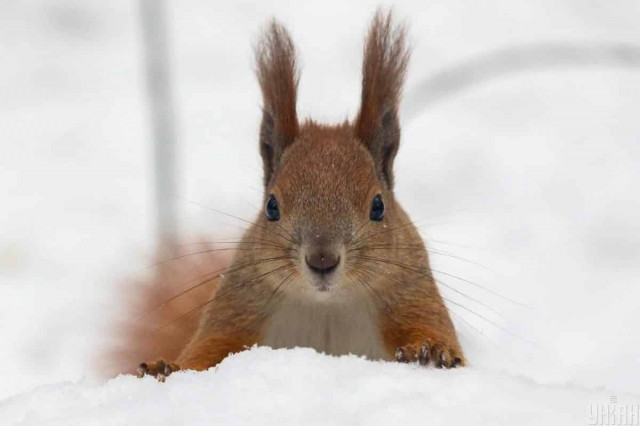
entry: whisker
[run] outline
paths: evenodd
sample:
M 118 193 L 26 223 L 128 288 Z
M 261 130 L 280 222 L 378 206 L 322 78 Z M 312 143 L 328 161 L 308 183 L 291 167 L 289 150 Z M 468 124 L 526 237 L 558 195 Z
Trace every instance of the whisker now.
M 296 244 L 292 239 L 269 230 L 267 228 L 256 223 L 217 209 L 206 205 L 189 200 L 183 197 L 177 196 L 182 200 L 201 207 L 229 217 L 233 218 L 254 226 L 260 229 L 269 234 L 277 237 L 282 238 L 292 244 Z
M 521 302 L 515 300 L 495 291 L 488 288 L 477 283 L 452 274 L 439 270 L 431 268 L 432 271 L 438 273 L 454 278 L 483 290 L 491 294 L 504 300 L 526 309 L 533 310 L 532 307 Z M 369 250 L 369 248 L 365 246 L 365 247 L 351 249 L 347 252 L 357 252 L 362 251 Z M 472 263 L 476 263 L 463 258 L 455 257 L 457 256 L 448 255 L 448 256 L 456 258 Z M 399 266 L 415 267 L 418 265 L 409 265 L 403 264 Z M 397 247 L 390 245 L 394 250 Z M 429 253 L 431 250 L 425 248 Z M 477 264 L 478 266 L 482 266 L 484 265 Z M 378 246 L 373 246 L 374 249 Z
M 433 239 L 431 238 L 427 239 L 423 238 L 427 244 L 428 243 L 434 243 L 439 244 L 448 245 L 461 248 L 479 250 L 495 250 L 488 247 L 473 246 L 456 243 L 449 242 L 437 239 Z
M 361 271 L 366 274 L 376 274 L 388 279 L 400 285 L 404 285 L 408 283 L 401 281 L 395 277 L 388 273 L 378 270 L 371 268 L 371 265 L 356 261 L 353 264 L 354 268 L 358 268 Z M 429 295 L 430 298 L 444 308 L 448 310 L 447 306 L 439 299 L 431 295 Z
M 246 200 L 242 197 L 240 197 L 243 201 L 250 206 L 255 209 L 258 213 L 263 214 L 263 210 L 255 206 Z M 288 233 L 280 223 L 275 223 L 276 226 L 283 232 L 288 235 L 291 235 L 291 233 Z M 292 243 L 294 242 L 292 241 L 291 241 Z
M 533 346 L 540 347 L 540 345 L 523 337 L 511 330 L 502 326 L 499 324 L 487 318 L 465 306 L 459 303 L 449 299 L 442 297 L 446 302 L 453 304 L 475 315 L 503 331 Z
M 396 227 L 389 228 L 385 228 L 385 230 L 368 234 L 355 241 L 351 244 L 356 245 L 357 245 L 364 241 L 365 241 L 373 237 L 386 233 L 398 230 L 406 227 L 411 226 L 415 223 L 411 221 L 408 222 L 400 225 Z
M 274 290 L 267 301 L 267 304 L 265 305 L 265 309 L 269 308 L 272 301 L 280 289 L 282 287 L 286 285 L 289 281 L 292 276 L 296 274 L 296 273 L 295 269 L 293 272 L 286 277 L 285 278 Z
M 369 221 L 369 220 L 365 218 L 361 223 L 353 234 L 351 240 L 353 240 L 353 238 L 358 237 L 359 234 Z
M 225 251 L 242 251 L 263 250 L 266 248 L 262 247 L 255 247 L 253 248 L 226 248 L 210 249 L 181 255 L 168 259 L 166 259 L 146 267 L 147 269 L 159 266 L 165 264 L 169 262 L 178 260 L 192 256 L 209 253 Z M 273 248 L 269 250 L 285 251 L 289 249 L 279 249 Z
M 429 248 L 425 245 L 421 244 L 412 244 L 398 245 L 391 243 L 387 244 L 378 244 L 374 246 L 363 246 L 360 248 L 349 249 L 348 252 L 356 251 L 379 250 L 387 250 L 391 249 L 398 250 L 410 250 L 425 249 L 430 254 L 442 255 L 478 266 L 491 272 L 495 272 L 484 265 L 463 257 L 452 254 L 452 253 L 437 249 Z
M 243 286 L 252 282 L 261 280 L 262 279 L 269 275 L 295 266 L 296 265 L 290 264 L 277 268 L 246 281 L 241 283 L 232 285 L 229 289 L 221 293 L 216 294 L 214 297 L 203 303 L 198 305 L 187 312 L 181 315 L 177 318 L 166 324 L 160 327 L 155 330 L 156 332 L 161 330 L 167 327 L 172 326 L 208 305 L 218 299 L 237 290 Z
M 381 302 L 385 305 L 385 310 L 390 311 L 389 302 L 383 298 L 373 287 L 373 286 L 361 276 L 356 276 L 357 282 L 362 285 L 365 290 L 375 296 L 379 298 Z M 354 269 L 358 272 L 367 273 L 366 269 L 358 266 L 354 264 Z
M 385 263 L 404 268 L 408 270 L 430 279 L 436 281 L 435 277 L 431 274 L 424 273 L 420 270 L 414 269 L 416 267 L 413 265 L 408 265 L 401 262 L 392 261 L 392 260 L 375 257 L 359 255 L 355 257 L 374 262 L 380 262 Z M 481 301 L 473 297 L 466 294 L 452 286 L 448 284 L 441 281 L 437 281 L 437 282 L 453 292 L 457 293 L 466 298 L 474 302 L 499 315 L 501 315 L 501 313 L 495 309 L 487 305 Z
M 456 312 L 449 307 L 448 310 L 451 314 L 455 316 L 458 320 L 462 321 L 466 326 L 470 328 L 474 331 L 478 333 L 485 339 L 491 343 L 494 347 L 499 348 L 499 346 L 495 341 L 491 339 L 481 330 L 473 325 L 472 323 Z
M 483 264 L 477 262 L 443 250 L 432 248 L 426 247 L 426 249 L 429 254 L 432 254 L 444 256 L 474 265 L 486 270 L 495 274 L 497 272 Z
M 224 240 L 212 241 L 203 241 L 191 243 L 181 244 L 177 245 L 177 247 L 185 247 L 197 245 L 201 245 L 214 244 L 218 245 L 223 244 L 253 244 L 260 245 L 271 246 L 284 249 L 289 249 L 295 252 L 295 248 L 289 248 L 283 245 L 276 244 L 271 241 L 262 239 L 244 240 L 231 241 L 222 239 Z
M 492 320 L 487 318 L 481 314 L 474 311 L 466 306 L 452 300 L 444 296 L 440 296 L 447 302 L 455 305 L 467 311 L 480 318 L 499 329 L 534 346 L 539 347 L 537 343 L 531 341 L 520 336 L 516 333 L 511 330 L 504 327 Z M 370 271 L 377 273 L 390 279 L 396 282 L 401 285 L 407 285 L 405 284 L 416 285 L 409 281 L 404 282 L 397 279 L 393 277 L 386 273 L 372 269 L 368 264 L 364 266 L 368 266 Z
M 463 278 L 443 271 L 431 268 L 432 271 L 440 274 L 448 276 L 454 278 L 483 290 L 494 295 L 495 296 L 526 309 L 532 310 L 534 309 L 530 306 L 522 303 L 512 299 L 497 292 L 472 281 Z
M 417 224 L 426 220 L 433 220 L 433 217 L 424 217 L 426 218 L 421 218 L 415 221 L 409 221 L 395 227 L 390 228 L 386 228 L 382 231 L 367 234 L 361 238 L 357 240 L 352 242 L 352 244 L 356 245 L 375 236 L 405 228 L 409 226 L 415 226 L 416 228 L 420 228 L 426 226 L 434 226 L 430 224 L 417 225 Z
M 188 285 L 194 282 L 198 282 L 198 283 L 176 294 L 150 310 L 144 313 L 135 320 L 140 321 L 168 304 L 178 298 L 210 282 L 223 276 L 223 274 L 234 273 L 246 267 L 253 266 L 274 261 L 290 259 L 296 259 L 289 256 L 280 256 L 269 258 L 259 259 L 239 264 L 235 264 L 203 275 L 186 283 Z

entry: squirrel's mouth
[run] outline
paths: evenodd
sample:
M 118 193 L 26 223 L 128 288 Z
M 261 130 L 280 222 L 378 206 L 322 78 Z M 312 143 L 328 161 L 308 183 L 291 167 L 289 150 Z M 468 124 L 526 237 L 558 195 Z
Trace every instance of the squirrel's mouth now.
M 325 281 L 321 281 L 320 283 L 314 283 L 314 286 L 318 291 L 323 292 L 327 292 L 331 290 L 332 286 L 331 284 Z
M 327 292 L 331 290 L 337 284 L 337 280 L 338 270 L 340 265 L 339 258 L 338 262 L 326 268 L 320 269 L 309 266 L 308 269 L 310 273 L 310 281 L 312 286 L 317 290 L 321 292 Z

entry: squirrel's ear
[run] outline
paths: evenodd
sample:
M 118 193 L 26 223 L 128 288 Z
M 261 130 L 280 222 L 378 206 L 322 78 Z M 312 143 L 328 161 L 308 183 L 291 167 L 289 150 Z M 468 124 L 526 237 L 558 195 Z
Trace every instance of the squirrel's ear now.
M 296 109 L 297 88 L 299 77 L 296 61 L 294 45 L 286 29 L 274 20 L 268 26 L 263 33 L 260 41 L 256 48 L 256 71 L 263 98 L 263 114 L 260 132 L 260 152 L 263 160 L 264 176 L 264 185 L 268 185 L 279 165 L 280 158 L 285 149 L 294 141 L 298 134 L 298 125 Z
M 385 14 L 378 10 L 372 22 L 365 42 L 362 75 L 361 105 L 355 124 L 356 135 L 369 150 L 374 159 L 379 177 L 389 188 L 393 188 L 393 162 L 399 146 L 400 130 L 398 114 L 400 97 L 410 55 L 405 43 L 405 31 L 403 26 L 393 24 L 391 12 Z

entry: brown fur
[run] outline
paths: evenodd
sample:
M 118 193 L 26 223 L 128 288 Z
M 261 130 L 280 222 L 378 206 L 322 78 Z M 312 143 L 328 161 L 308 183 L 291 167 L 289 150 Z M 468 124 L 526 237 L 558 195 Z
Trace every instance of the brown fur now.
M 126 310 L 118 315 L 118 320 L 109 332 L 112 342 L 104 362 L 99 365 L 101 374 L 110 376 L 122 373 L 135 373 L 137 365 L 143 360 L 154 360 L 160 358 L 172 360 L 177 358 L 189 341 L 197 328 L 200 313 L 197 309 L 193 315 L 181 316 L 197 307 L 214 295 L 218 284 L 217 271 L 223 271 L 229 266 L 230 258 L 227 244 L 220 246 L 223 250 L 218 252 L 208 252 L 217 248 L 207 244 L 190 245 L 184 252 L 178 253 L 175 257 L 186 256 L 179 259 L 158 264 L 146 271 L 147 278 L 126 282 L 119 287 L 118 293 L 123 299 Z M 201 283 L 202 285 L 167 303 L 168 299 L 184 290 Z
M 449 315 L 431 275 L 428 256 L 421 238 L 393 194 L 393 163 L 400 141 L 398 114 L 399 101 L 409 56 L 402 27 L 393 25 L 391 15 L 378 12 L 373 20 L 364 48 L 362 102 L 356 121 L 329 127 L 308 121 L 299 126 L 295 108 L 298 77 L 293 44 L 286 30 L 275 22 L 269 26 L 257 51 L 257 73 L 264 100 L 260 147 L 264 163 L 265 204 L 271 195 L 277 200 L 280 218 L 270 221 L 262 212 L 243 237 L 244 246 L 258 246 L 261 250 L 246 250 L 235 253 L 230 272 L 221 279 L 216 296 L 206 304 L 196 332 L 177 358 L 171 357 L 181 368 L 201 370 L 217 364 L 228 354 L 252 345 L 276 342 L 283 347 L 297 346 L 301 341 L 316 342 L 316 349 L 338 354 L 352 352 L 390 360 L 430 362 L 439 367 L 464 364 L 464 359 Z M 338 261 L 331 273 L 320 273 L 308 265 L 308 255 L 329 254 Z M 380 221 L 369 217 L 373 198 L 380 194 L 387 210 Z
M 263 166 L 265 173 L 265 185 L 267 185 L 278 165 L 279 158 L 284 150 L 291 144 L 298 135 L 298 123 L 296 110 L 297 90 L 299 78 L 295 55 L 295 47 L 286 29 L 273 20 L 263 34 L 262 40 L 256 49 L 257 76 L 263 96 L 263 118 L 260 130 L 260 151 L 263 158 Z
M 379 10 L 375 16 L 365 43 L 362 82 L 361 107 L 355 123 L 356 134 L 372 153 L 373 157 L 377 160 L 376 167 L 380 177 L 389 187 L 393 186 L 392 164 L 399 147 L 400 131 L 398 113 L 398 107 L 410 55 L 406 45 L 405 29 L 401 26 L 393 26 L 392 13 L 384 14 Z

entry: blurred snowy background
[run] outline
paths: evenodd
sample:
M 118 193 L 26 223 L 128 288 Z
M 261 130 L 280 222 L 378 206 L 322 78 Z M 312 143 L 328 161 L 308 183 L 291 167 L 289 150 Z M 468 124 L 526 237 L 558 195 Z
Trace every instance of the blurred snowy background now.
M 482 317 L 453 304 L 451 308 L 472 368 L 509 372 L 542 383 L 567 383 L 619 393 L 640 394 L 640 285 L 640 118 L 640 68 L 624 65 L 622 55 L 595 53 L 596 63 L 542 62 L 528 70 L 502 74 L 430 103 L 421 97 L 425 79 L 505 49 L 521 50 L 541 45 L 590 47 L 640 43 L 640 2 L 636 0 L 503 0 L 499 1 L 431 0 L 394 3 L 396 17 L 407 21 L 414 48 L 406 89 L 402 146 L 396 162 L 398 197 L 421 227 L 441 281 L 483 302 L 491 310 L 442 287 L 443 295 L 468 307 Z M 146 96 L 141 21 L 137 2 L 130 0 L 90 1 L 80 0 L 4 1 L 0 1 L 0 376 L 0 399 L 41 385 L 90 377 L 110 317 L 117 313 L 118 299 L 114 284 L 141 271 L 149 262 L 156 236 L 151 130 Z M 167 25 L 177 133 L 177 205 L 181 236 L 239 234 L 243 224 L 183 200 L 200 203 L 250 219 L 261 201 L 261 175 L 257 144 L 261 100 L 253 74 L 252 47 L 261 26 L 274 15 L 290 29 L 302 60 L 298 115 L 332 123 L 354 115 L 358 107 L 362 40 L 378 1 L 260 2 L 185 0 L 167 4 Z M 447 274 L 458 276 L 527 305 L 527 309 Z

